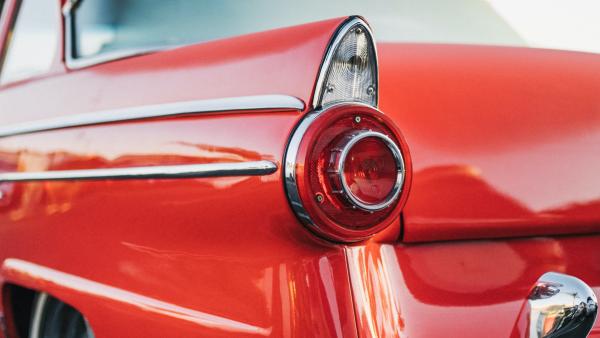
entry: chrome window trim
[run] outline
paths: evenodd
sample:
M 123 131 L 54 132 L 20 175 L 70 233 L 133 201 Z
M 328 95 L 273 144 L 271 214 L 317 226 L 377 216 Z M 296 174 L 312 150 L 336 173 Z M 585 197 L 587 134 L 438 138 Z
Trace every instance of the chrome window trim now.
M 257 95 L 255 96 L 247 96 L 188 101 L 102 111 L 63 116 L 14 124 L 0 127 L 0 137 L 4 137 L 37 132 L 68 128 L 144 119 L 190 115 L 205 113 L 213 113 L 229 111 L 273 110 L 278 111 L 302 111 L 304 107 L 304 102 L 294 96 L 280 95 Z
M 133 48 L 111 52 L 99 55 L 89 57 L 77 58 L 74 57 L 74 49 L 75 33 L 73 25 L 73 10 L 84 0 L 67 0 L 63 6 L 62 12 L 64 23 L 64 56 L 66 67 L 69 69 L 79 69 L 96 65 L 112 61 L 126 58 L 179 47 L 178 45 L 148 47 L 140 48 Z
M 373 44 L 375 68 L 375 96 L 376 94 L 374 108 L 378 108 L 379 92 L 379 72 L 377 50 L 375 44 L 375 40 L 372 32 L 368 24 L 360 17 L 356 16 L 352 16 L 347 19 L 338 29 L 334 34 L 329 44 L 319 71 L 313 97 L 312 106 L 315 110 L 323 108 L 321 104 L 323 93 L 324 81 L 326 77 L 335 52 L 339 44 L 340 44 L 346 33 L 358 25 L 362 26 L 370 37 Z
M 66 49 L 65 52 L 65 62 L 68 69 L 75 70 L 113 61 L 146 54 L 152 53 L 154 52 L 167 50 L 179 47 L 180 46 L 168 46 L 164 47 L 158 47 L 136 48 L 105 53 L 100 55 L 75 59 Z M 67 45 L 65 42 L 65 48 Z
M 73 56 L 74 45 L 73 42 L 74 37 L 73 28 L 72 11 L 76 6 L 80 0 L 67 0 L 64 4 L 62 9 L 63 21 L 64 32 L 63 33 L 63 51 L 66 68 L 71 69 L 76 69 L 86 67 L 83 65 L 77 65 Z
M 10 172 L 0 173 L 0 182 L 23 182 L 69 180 L 111 180 L 134 179 L 163 179 L 186 178 L 224 177 L 237 176 L 260 176 L 274 173 L 277 169 L 277 165 L 270 161 L 263 160 L 259 161 L 220 163 L 193 164 L 115 168 L 88 169 L 70 170 L 54 170 L 38 172 Z

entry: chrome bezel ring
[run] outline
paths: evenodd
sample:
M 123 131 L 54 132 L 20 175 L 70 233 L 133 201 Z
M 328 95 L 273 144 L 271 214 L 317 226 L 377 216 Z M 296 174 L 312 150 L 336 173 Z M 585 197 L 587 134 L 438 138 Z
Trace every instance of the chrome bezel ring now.
M 336 165 L 336 176 L 340 183 L 343 195 L 352 205 L 366 211 L 378 211 L 386 208 L 393 204 L 397 199 L 402 189 L 405 175 L 405 168 L 404 161 L 401 150 L 390 137 L 382 133 L 369 130 L 361 130 L 363 131 L 354 132 L 348 137 L 344 139 Z M 367 138 L 376 138 L 382 140 L 391 152 L 394 158 L 396 164 L 397 174 L 396 181 L 384 201 L 374 204 L 363 201 L 352 192 L 344 174 L 345 163 L 350 150 L 358 143 Z

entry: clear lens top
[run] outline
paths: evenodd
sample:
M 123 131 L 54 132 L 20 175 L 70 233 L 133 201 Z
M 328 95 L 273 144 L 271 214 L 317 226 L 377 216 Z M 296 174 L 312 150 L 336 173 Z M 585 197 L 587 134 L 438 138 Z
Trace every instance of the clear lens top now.
M 373 106 L 377 106 L 377 61 L 372 37 L 368 29 L 362 23 L 358 22 L 348 29 L 343 36 L 340 41 L 334 48 L 333 52 L 326 75 L 322 84 L 320 105 L 324 107 L 335 103 L 344 102 L 360 102 Z

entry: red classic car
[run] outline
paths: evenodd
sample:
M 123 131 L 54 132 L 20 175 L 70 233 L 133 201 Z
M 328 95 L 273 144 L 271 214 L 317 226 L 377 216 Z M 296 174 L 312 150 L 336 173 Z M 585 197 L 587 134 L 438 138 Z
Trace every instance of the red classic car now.
M 520 35 L 502 14 L 510 3 L 526 12 L 527 2 L 463 0 L 458 2 L 389 0 L 280 2 L 271 0 L 234 1 L 0 0 L 0 327 L 0 337 L 486 337 L 600 337 L 596 295 L 600 290 L 600 61 L 597 30 L 581 29 L 586 17 L 597 24 L 598 4 L 593 1 L 577 20 L 565 8 L 551 26 L 561 28 L 567 19 L 579 33 L 553 45 Z M 543 19 L 546 2 L 532 10 Z

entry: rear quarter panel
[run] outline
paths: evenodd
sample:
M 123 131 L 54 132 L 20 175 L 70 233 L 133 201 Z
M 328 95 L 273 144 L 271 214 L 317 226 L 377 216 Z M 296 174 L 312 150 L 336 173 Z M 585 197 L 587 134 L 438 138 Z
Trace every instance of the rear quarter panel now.
M 393 118 L 403 132 L 410 149 L 414 170 L 410 196 L 404 211 L 404 242 L 416 242 L 474 238 L 490 238 L 558 234 L 591 233 L 600 231 L 600 158 L 600 58 L 594 54 L 529 48 L 422 44 L 389 44 L 379 44 L 381 84 L 381 109 Z
M 349 268 L 356 305 L 358 326 L 361 337 L 508 337 L 515 338 L 528 337 L 524 332 L 515 331 L 520 312 L 532 288 L 540 276 L 549 271 L 559 272 L 578 277 L 590 285 L 598 296 L 600 289 L 600 235 L 545 237 L 516 239 L 495 239 L 484 241 L 462 241 L 415 244 L 384 244 L 372 243 L 348 249 Z M 596 320 L 595 329 L 590 337 L 596 337 L 600 331 L 600 323 Z
M 52 294 L 79 309 L 89 321 L 97 337 L 134 336 L 146 337 L 185 336 L 235 337 L 266 336 L 354 336 L 356 332 L 344 250 L 316 239 L 300 226 L 288 205 L 280 169 L 271 175 L 192 179 L 112 180 L 1 183 L 5 197 L 0 208 L 0 254 L 3 283 L 14 283 Z M 256 34 L 111 63 L 3 88 L 0 92 L 1 124 L 24 123 L 46 118 L 111 109 L 192 100 L 260 94 L 285 94 L 308 103 L 325 47 L 340 20 L 332 20 L 296 28 Z M 279 168 L 289 134 L 303 112 L 270 110 L 266 111 L 220 113 L 92 126 L 0 138 L 0 161 L 3 171 L 36 171 L 272 160 Z

